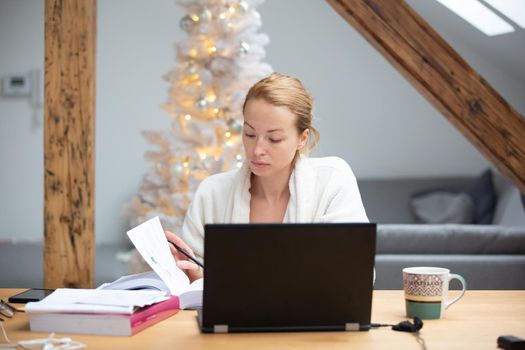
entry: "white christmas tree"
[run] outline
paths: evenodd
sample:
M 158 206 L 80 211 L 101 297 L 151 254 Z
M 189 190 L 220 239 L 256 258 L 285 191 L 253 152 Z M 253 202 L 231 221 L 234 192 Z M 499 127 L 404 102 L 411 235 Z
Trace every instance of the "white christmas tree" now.
M 145 158 L 153 164 L 144 177 L 138 196 L 134 197 L 124 208 L 124 213 L 128 217 L 130 226 L 134 226 L 154 216 L 159 216 L 165 228 L 180 233 L 185 214 L 199 183 L 209 175 L 238 167 L 242 164 L 244 156 L 241 146 L 242 106 L 246 92 L 255 82 L 272 72 L 271 65 L 261 62 L 265 55 L 264 47 L 269 41 L 268 36 L 257 32 L 261 25 L 261 18 L 255 8 L 265 0 L 188 0 L 176 2 L 187 12 L 180 22 L 181 28 L 188 34 L 186 40 L 176 45 L 177 55 L 177 65 L 164 77 L 170 84 L 168 100 L 163 107 L 172 119 L 171 129 L 166 131 L 143 131 L 144 135 L 151 144 L 157 146 L 157 150 L 146 152 Z

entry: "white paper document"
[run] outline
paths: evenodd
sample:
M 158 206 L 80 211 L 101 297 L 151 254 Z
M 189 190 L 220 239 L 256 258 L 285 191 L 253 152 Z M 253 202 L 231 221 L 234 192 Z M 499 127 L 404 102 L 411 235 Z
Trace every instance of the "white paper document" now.
M 65 289 L 58 289 L 41 301 L 27 303 L 25 309 L 28 312 L 66 312 L 89 313 L 108 313 L 131 314 L 136 307 L 141 307 L 149 305 L 169 299 L 169 296 L 164 292 L 160 291 L 142 290 L 138 291 L 134 290 L 109 290 L 87 289 Z
M 189 280 L 185 273 L 177 267 L 170 250 L 169 244 L 166 237 L 158 216 L 143 223 L 126 233 L 138 251 L 144 259 L 166 284 L 172 295 L 178 295 L 187 290 L 190 284 Z

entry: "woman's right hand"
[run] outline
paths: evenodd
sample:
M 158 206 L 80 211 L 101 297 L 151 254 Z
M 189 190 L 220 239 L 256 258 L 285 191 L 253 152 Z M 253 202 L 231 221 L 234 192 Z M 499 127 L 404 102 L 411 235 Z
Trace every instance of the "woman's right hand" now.
M 200 267 L 177 250 L 174 246 L 170 244 L 170 250 L 176 262 L 177 267 L 186 273 L 191 282 L 203 277 L 203 271 Z M 175 244 L 184 250 L 185 252 L 194 257 L 194 254 L 191 248 L 179 237 L 175 234 L 171 232 L 166 230 L 165 233 L 167 239 Z

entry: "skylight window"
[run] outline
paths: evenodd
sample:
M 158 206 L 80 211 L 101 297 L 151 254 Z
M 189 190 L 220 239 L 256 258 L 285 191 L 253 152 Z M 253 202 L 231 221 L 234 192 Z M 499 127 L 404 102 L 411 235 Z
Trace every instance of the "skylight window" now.
M 514 27 L 494 13 L 494 12 L 477 0 L 435 0 L 437 1 L 452 11 L 478 29 L 489 36 L 499 35 L 509 33 L 514 31 Z M 502 0 L 495 0 L 496 3 Z
M 525 1 L 521 0 L 484 0 L 484 1 L 511 20 L 518 24 L 521 28 L 525 28 Z

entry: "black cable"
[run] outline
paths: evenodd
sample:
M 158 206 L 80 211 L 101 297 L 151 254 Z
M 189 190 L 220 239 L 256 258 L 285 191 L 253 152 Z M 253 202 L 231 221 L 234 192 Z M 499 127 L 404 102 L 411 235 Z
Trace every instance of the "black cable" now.
M 421 336 L 419 332 L 423 327 L 423 322 L 420 318 L 415 316 L 412 324 L 410 321 L 403 321 L 396 324 L 391 324 L 371 323 L 368 325 L 364 325 L 359 328 L 362 330 L 368 330 L 374 328 L 387 327 L 391 327 L 392 330 L 397 331 L 408 332 L 413 333 L 416 338 L 416 340 L 420 345 L 423 350 L 427 350 L 426 346 L 425 341 Z
M 388 327 L 392 327 L 395 325 L 391 324 L 384 324 L 376 323 L 372 323 L 370 324 L 371 328 Z
M 419 332 L 420 331 L 418 331 L 414 333 L 414 337 L 415 336 L 417 341 L 421 346 L 422 350 L 427 350 L 426 346 L 425 341 L 421 336 Z
M 414 319 L 414 324 L 409 321 L 403 321 L 397 324 L 390 324 L 372 323 L 368 325 L 363 325 L 364 329 L 368 329 L 384 327 L 391 327 L 393 331 L 394 329 L 395 331 L 412 332 L 417 332 L 423 327 L 423 323 L 421 319 L 420 318 L 416 316 Z

